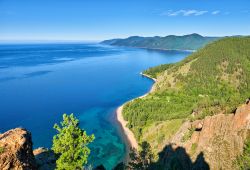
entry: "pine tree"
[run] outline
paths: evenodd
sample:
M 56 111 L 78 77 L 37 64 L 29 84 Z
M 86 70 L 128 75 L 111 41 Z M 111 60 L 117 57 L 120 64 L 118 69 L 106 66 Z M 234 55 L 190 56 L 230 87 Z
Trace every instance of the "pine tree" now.
M 90 149 L 86 146 L 94 140 L 94 135 L 87 136 L 86 131 L 85 131 L 79 128 L 79 120 L 72 114 L 69 115 L 65 114 L 63 116 L 63 121 L 59 124 L 61 125 L 55 124 L 54 127 L 57 131 L 58 135 L 57 133 L 53 138 L 53 143 L 52 150 L 57 154 L 59 154 L 59 158 L 56 162 L 56 168 L 59 170 L 81 170 L 86 163 L 87 165 L 87 160 L 90 153 Z
M 140 147 L 138 152 L 137 150 L 133 148 L 132 147 L 129 155 L 130 157 L 130 161 L 127 168 L 130 170 L 135 170 L 133 169 L 142 170 L 147 170 L 149 169 L 151 164 L 152 164 L 153 156 L 150 144 L 147 142 L 145 141 L 139 144 Z

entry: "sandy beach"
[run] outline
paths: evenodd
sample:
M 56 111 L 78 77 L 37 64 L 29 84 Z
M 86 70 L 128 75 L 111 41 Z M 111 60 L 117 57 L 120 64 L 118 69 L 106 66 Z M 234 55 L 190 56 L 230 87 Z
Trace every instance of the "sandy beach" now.
M 117 119 L 120 124 L 121 124 L 122 128 L 123 131 L 129 143 L 130 147 L 138 149 L 136 148 L 138 148 L 138 144 L 134 135 L 132 131 L 127 127 L 126 126 L 128 122 L 123 118 L 122 113 L 123 105 L 119 107 L 118 108 L 116 111 L 117 115 Z
M 123 118 L 122 112 L 124 104 L 123 105 L 117 108 L 116 113 L 117 119 L 121 126 L 127 140 L 130 146 L 128 146 L 136 149 L 138 148 L 138 143 L 132 131 L 126 126 L 128 122 Z M 148 93 L 147 93 L 139 97 L 136 98 L 141 98 L 142 98 L 147 96 L 152 90 L 153 85 Z M 142 75 L 153 80 L 155 83 L 156 81 L 156 79 L 152 78 L 149 76 L 142 73 L 139 73 Z M 136 99 L 132 99 L 131 101 L 137 99 L 135 98 Z

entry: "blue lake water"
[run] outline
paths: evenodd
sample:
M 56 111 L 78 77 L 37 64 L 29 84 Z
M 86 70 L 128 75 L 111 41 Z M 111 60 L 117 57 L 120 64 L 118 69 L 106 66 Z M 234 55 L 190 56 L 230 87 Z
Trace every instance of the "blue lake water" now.
M 114 112 L 117 107 L 127 101 L 146 93 L 151 87 L 153 82 L 149 79 L 141 76 L 140 72 L 150 67 L 165 63 L 173 63 L 181 60 L 191 53 L 180 51 L 163 51 L 106 46 L 97 44 L 23 44 L 21 45 L 0 45 L 0 133 L 12 128 L 19 127 L 23 127 L 32 132 L 34 148 L 41 146 L 46 147 L 51 147 L 52 136 L 56 133 L 53 129 L 53 125 L 61 121 L 63 113 L 74 113 L 80 121 L 80 126 L 86 130 L 88 134 L 94 133 L 96 138 L 91 145 L 91 156 L 88 163 L 95 165 L 103 164 L 108 170 L 124 158 L 126 151 L 125 143 L 122 137 L 118 124 L 115 120 Z

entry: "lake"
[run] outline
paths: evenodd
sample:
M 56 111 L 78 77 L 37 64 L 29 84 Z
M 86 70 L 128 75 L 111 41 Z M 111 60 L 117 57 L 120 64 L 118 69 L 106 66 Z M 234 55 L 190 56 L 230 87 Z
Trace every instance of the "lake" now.
M 61 121 L 63 113 L 74 113 L 76 117 L 80 120 L 80 126 L 86 130 L 88 134 L 94 134 L 96 138 L 94 142 L 90 145 L 91 151 L 91 155 L 89 159 L 89 164 L 96 165 L 102 164 L 108 169 L 110 169 L 124 158 L 126 152 L 126 148 L 124 140 L 122 136 L 120 127 L 115 119 L 114 112 L 118 106 L 129 100 L 142 95 L 151 88 L 153 81 L 140 75 L 140 72 L 150 67 L 165 63 L 173 63 L 181 60 L 191 53 L 190 52 L 180 51 L 167 51 L 140 49 L 108 46 L 94 43 L 50 43 L 46 44 L 12 44 L 0 45 L 0 133 L 16 127 L 23 127 L 27 129 L 32 133 L 33 147 L 51 147 L 52 143 L 52 139 L 55 132 L 53 125 Z

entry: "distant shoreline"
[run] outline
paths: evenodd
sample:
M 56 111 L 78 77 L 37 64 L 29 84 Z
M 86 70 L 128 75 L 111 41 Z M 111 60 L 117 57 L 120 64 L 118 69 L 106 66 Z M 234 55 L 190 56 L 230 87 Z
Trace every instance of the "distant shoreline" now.
M 146 94 L 145 94 L 139 97 L 133 99 L 127 102 L 120 106 L 116 109 L 116 118 L 121 127 L 122 131 L 126 141 L 125 143 L 127 144 L 126 148 L 129 149 L 132 147 L 133 148 L 138 149 L 138 143 L 135 137 L 133 132 L 126 126 L 128 122 L 128 121 L 125 120 L 122 114 L 122 111 L 125 104 L 136 99 L 145 97 L 150 93 L 152 92 L 153 84 L 151 88 Z M 148 75 L 141 73 L 140 73 L 141 75 L 150 79 L 156 82 L 156 79 L 154 78 L 152 78 Z M 128 161 L 129 157 L 127 152 L 125 160 Z
M 139 49 L 152 50 L 167 51 L 178 51 L 189 52 L 193 52 L 191 53 L 198 51 L 196 50 L 181 49 L 173 49 L 159 48 L 144 47 L 129 46 L 121 45 L 111 45 L 109 46 L 122 47 L 133 48 L 137 49 L 135 48 Z M 99 44 L 109 45 L 110 44 L 106 44 L 101 42 Z
M 120 47 L 125 47 L 130 48 L 141 49 L 152 50 L 167 51 L 175 51 L 190 52 L 196 52 L 197 50 L 182 49 L 171 49 L 157 48 L 143 47 L 129 46 L 119 45 L 115 45 L 103 44 L 106 45 Z M 101 42 L 100 44 L 102 44 Z
M 190 52 L 194 52 L 198 50 L 194 50 L 180 49 L 171 49 L 157 48 L 141 47 L 133 47 L 135 48 L 146 49 L 151 50 L 155 50 L 168 51 L 177 51 Z

